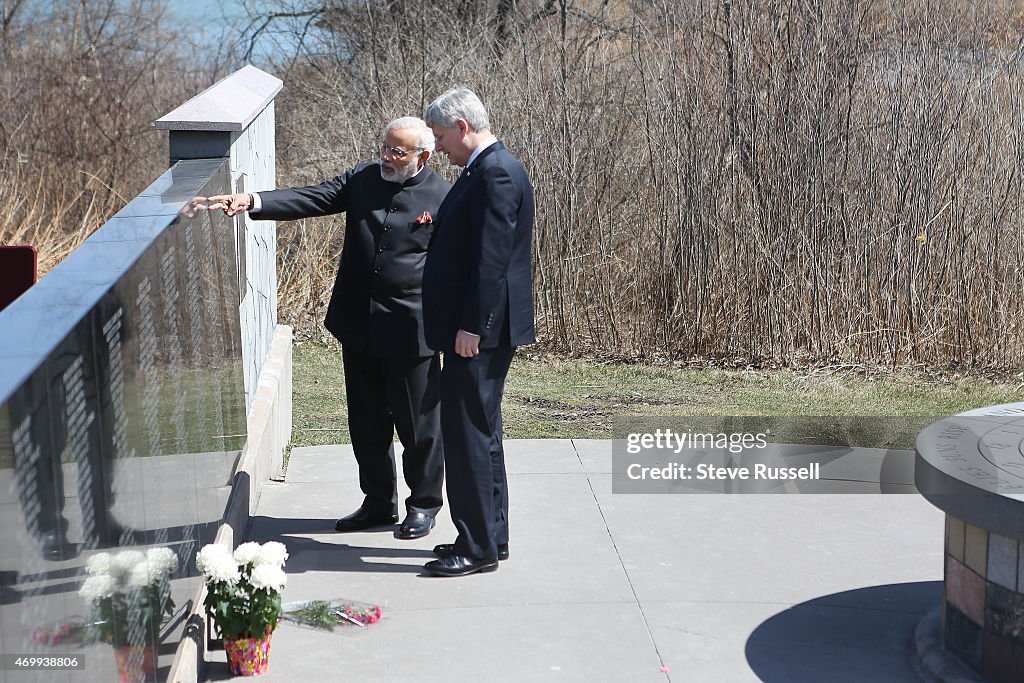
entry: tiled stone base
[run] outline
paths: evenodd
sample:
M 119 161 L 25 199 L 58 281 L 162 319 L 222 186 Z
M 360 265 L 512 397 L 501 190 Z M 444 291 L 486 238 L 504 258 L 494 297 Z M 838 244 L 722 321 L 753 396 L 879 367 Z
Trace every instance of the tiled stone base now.
M 1019 683 L 1024 675 L 1024 553 L 1021 541 L 1000 536 L 947 515 L 946 524 L 945 590 L 942 617 L 942 633 L 945 647 L 985 679 L 994 683 Z

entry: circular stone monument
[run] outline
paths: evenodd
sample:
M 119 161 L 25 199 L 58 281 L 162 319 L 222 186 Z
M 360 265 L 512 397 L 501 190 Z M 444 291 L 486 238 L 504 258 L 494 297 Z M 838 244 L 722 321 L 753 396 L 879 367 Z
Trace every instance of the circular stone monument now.
M 951 654 L 985 680 L 997 683 L 1020 681 L 1024 668 L 1024 402 L 984 408 L 949 417 L 927 426 L 918 436 L 916 447 L 915 484 L 923 496 L 946 513 L 944 587 L 940 626 L 936 629 L 947 657 Z M 925 672 L 940 680 L 967 680 L 947 663 L 936 667 L 936 647 L 927 652 L 921 628 L 916 641 Z M 939 620 L 926 618 L 921 627 Z

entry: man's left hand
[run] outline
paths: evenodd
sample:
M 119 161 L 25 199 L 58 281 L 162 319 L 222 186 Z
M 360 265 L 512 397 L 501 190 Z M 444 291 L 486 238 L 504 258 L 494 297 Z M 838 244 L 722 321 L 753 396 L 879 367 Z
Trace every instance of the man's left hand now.
M 480 336 L 475 334 L 469 333 L 463 330 L 458 330 L 455 341 L 455 351 L 460 357 L 471 358 L 479 354 L 479 348 Z

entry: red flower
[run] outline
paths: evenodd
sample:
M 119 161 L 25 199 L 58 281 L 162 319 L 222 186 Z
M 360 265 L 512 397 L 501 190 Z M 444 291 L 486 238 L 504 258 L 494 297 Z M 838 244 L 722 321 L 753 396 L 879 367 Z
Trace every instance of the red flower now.
M 418 224 L 431 224 L 433 221 L 432 217 L 429 211 L 424 211 L 414 220 Z

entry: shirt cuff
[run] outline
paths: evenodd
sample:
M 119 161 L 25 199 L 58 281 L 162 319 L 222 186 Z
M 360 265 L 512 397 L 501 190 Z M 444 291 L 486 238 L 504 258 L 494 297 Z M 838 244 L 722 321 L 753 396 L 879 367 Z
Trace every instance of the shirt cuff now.
M 248 211 L 253 212 L 259 213 L 262 209 L 262 201 L 259 193 L 253 192 L 249 194 L 251 194 L 253 201 L 253 205 Z

